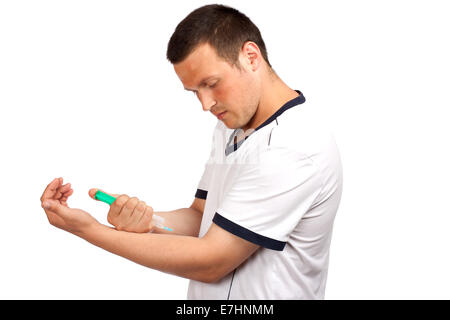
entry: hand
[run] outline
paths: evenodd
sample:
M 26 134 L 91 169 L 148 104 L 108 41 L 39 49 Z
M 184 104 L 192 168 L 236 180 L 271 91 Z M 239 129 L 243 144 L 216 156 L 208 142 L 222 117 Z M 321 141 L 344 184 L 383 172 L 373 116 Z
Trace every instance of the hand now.
M 111 204 L 109 212 L 108 211 L 107 221 L 119 231 L 124 231 L 140 233 L 146 233 L 152 231 L 155 227 L 152 222 L 153 208 L 142 201 L 135 197 L 130 198 L 128 195 L 122 194 L 122 195 L 107 193 L 117 199 Z M 89 194 L 91 198 L 95 199 L 95 195 L 98 189 L 89 189 Z M 101 188 L 100 191 L 104 192 Z
M 40 199 L 41 201 L 41 205 L 45 212 L 50 223 L 54 226 L 77 235 L 81 235 L 86 232 L 89 228 L 98 224 L 97 220 L 92 217 L 89 213 L 80 209 L 68 208 L 67 201 L 73 192 L 70 183 L 63 185 L 63 178 L 55 178 L 45 189 Z

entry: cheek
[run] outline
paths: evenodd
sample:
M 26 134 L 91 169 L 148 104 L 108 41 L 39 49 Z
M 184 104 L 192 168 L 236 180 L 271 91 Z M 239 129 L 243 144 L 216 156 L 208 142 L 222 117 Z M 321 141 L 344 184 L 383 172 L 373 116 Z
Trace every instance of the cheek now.
M 226 89 L 224 88 L 216 88 L 214 92 L 214 96 L 219 105 L 223 105 L 226 101 Z
M 231 84 L 224 84 L 216 89 L 216 94 L 215 94 L 217 101 L 219 105 L 227 109 L 231 109 L 233 110 L 241 104 L 242 104 L 244 95 L 241 89 L 240 84 L 236 83 Z
M 229 81 L 223 81 L 220 85 L 216 87 L 215 91 L 215 95 L 219 102 L 226 103 L 233 102 L 236 88 L 235 84 Z

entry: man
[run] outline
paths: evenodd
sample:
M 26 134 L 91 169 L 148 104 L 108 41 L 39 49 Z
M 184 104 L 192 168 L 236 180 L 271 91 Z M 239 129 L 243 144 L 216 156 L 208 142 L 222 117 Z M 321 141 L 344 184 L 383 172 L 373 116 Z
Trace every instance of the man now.
M 48 185 L 41 198 L 42 205 L 51 224 L 77 235 L 97 246 L 151 268 L 191 279 L 188 295 L 190 299 L 322 299 L 324 295 L 333 222 L 340 200 L 342 188 L 342 172 L 339 154 L 333 138 L 327 131 L 300 91 L 290 89 L 278 76 L 269 63 L 265 45 L 258 29 L 246 16 L 234 9 L 220 5 L 208 5 L 195 10 L 178 25 L 169 42 L 167 56 L 185 89 L 193 91 L 200 101 L 204 110 L 209 111 L 219 119 L 214 131 L 212 151 L 191 206 L 168 212 L 156 212 L 174 232 L 155 227 L 152 221 L 153 209 L 143 201 L 126 195 L 118 195 L 108 214 L 108 220 L 116 229 L 110 228 L 99 223 L 84 210 L 68 208 L 67 201 L 72 192 L 70 184 L 63 185 L 62 178 L 55 179 Z M 91 189 L 88 194 L 93 198 L 97 189 Z

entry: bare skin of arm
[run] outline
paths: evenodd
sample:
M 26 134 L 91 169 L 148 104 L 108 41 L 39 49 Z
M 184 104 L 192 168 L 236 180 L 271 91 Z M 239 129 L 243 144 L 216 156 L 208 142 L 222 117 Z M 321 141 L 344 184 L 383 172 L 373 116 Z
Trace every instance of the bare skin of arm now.
M 213 224 L 205 235 L 200 238 L 192 235 L 158 234 L 154 233 L 121 231 L 101 224 L 86 211 L 68 207 L 67 200 L 73 191 L 68 183 L 63 186 L 63 178 L 56 178 L 46 188 L 41 198 L 41 205 L 44 210 L 51 225 L 71 233 L 101 248 L 153 269 L 187 278 L 209 283 L 217 281 L 232 271 L 260 247 L 234 235 Z M 135 201 L 128 203 L 129 198 L 124 202 L 130 209 L 122 211 L 121 201 L 116 204 L 116 209 L 120 209 L 118 216 L 122 214 L 128 215 L 131 209 L 131 217 L 136 214 L 140 221 L 145 223 L 145 213 L 150 211 L 147 207 Z M 202 209 L 202 201 L 194 201 L 193 205 L 185 210 L 163 213 L 170 223 L 170 216 L 186 213 L 193 215 L 187 220 L 200 221 L 196 217 L 201 214 L 196 209 Z M 191 228 L 186 228 L 187 233 L 197 233 L 198 225 Z M 135 210 L 139 204 L 139 210 Z M 138 213 L 144 215 L 139 217 Z
M 166 212 L 154 212 L 165 219 L 165 225 L 173 229 L 175 234 L 191 236 L 198 237 L 200 226 L 205 204 L 205 200 L 197 198 L 195 198 L 192 204 L 189 208 L 184 208 Z M 155 228 L 155 233 L 161 233 L 172 234 L 172 232 L 159 228 Z

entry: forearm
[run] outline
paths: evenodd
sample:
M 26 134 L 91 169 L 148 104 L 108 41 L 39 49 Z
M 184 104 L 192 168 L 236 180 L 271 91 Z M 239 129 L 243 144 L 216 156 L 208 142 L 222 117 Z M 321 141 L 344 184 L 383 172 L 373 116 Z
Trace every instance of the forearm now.
M 161 212 L 155 212 L 153 213 L 164 218 L 164 225 L 172 229 L 173 232 L 158 228 L 155 228 L 155 233 L 166 234 L 172 234 L 183 235 L 187 236 L 198 237 L 202 217 L 202 213 L 192 208 L 182 208 L 177 210 Z
M 200 238 L 186 236 L 144 233 L 138 233 L 119 231 L 100 224 L 98 224 L 89 231 L 79 235 L 81 237 L 92 244 L 142 265 L 154 269 L 186 278 L 207 282 L 214 277 L 212 274 L 213 270 L 211 260 L 209 262 L 207 242 Z

